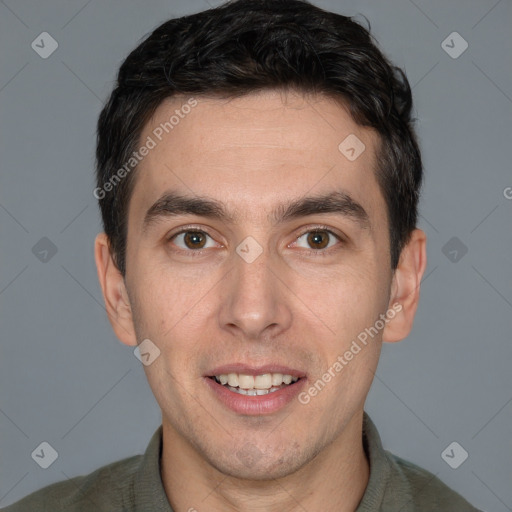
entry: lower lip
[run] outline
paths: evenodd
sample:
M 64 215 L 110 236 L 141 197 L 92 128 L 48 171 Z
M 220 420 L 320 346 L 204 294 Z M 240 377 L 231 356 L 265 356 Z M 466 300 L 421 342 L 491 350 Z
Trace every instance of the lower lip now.
M 298 395 L 305 384 L 305 378 L 300 379 L 294 383 L 286 386 L 276 391 L 263 395 L 250 396 L 231 391 L 225 386 L 221 385 L 213 379 L 208 377 L 204 377 L 205 382 L 216 395 L 219 400 L 229 409 L 239 414 L 250 415 L 261 415 L 274 413 L 282 409 L 287 405 Z

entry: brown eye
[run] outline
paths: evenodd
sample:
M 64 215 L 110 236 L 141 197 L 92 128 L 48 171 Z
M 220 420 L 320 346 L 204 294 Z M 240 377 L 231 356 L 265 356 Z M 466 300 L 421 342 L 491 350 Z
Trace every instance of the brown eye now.
M 212 247 L 215 245 L 209 234 L 199 230 L 184 230 L 178 233 L 177 233 L 168 240 L 171 241 L 179 248 L 185 251 L 190 251 L 199 250 Z
M 325 249 L 329 249 L 338 242 L 342 242 L 341 238 L 329 229 L 317 228 L 305 232 L 296 238 L 296 244 L 300 247 L 308 249 L 312 252 L 318 252 L 322 253 L 328 251 L 322 251 Z
M 204 233 L 197 231 L 191 231 L 184 233 L 184 242 L 187 247 L 193 249 L 199 249 L 203 248 L 206 240 Z
M 308 244 L 315 249 L 323 249 L 328 245 L 329 241 L 329 237 L 326 231 L 313 231 L 308 234 L 307 240 Z

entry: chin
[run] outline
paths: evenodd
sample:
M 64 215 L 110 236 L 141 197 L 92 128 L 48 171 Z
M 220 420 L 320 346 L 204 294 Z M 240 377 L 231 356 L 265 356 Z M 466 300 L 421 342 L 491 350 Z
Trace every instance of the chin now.
M 285 477 L 298 471 L 302 466 L 308 462 L 308 458 L 306 454 L 300 451 L 298 443 L 288 447 L 278 453 L 274 447 L 267 446 L 264 453 L 254 443 L 248 442 L 236 449 L 223 452 L 222 455 L 214 460 L 210 460 L 210 464 L 216 468 L 221 473 L 240 480 L 263 481 L 273 480 Z

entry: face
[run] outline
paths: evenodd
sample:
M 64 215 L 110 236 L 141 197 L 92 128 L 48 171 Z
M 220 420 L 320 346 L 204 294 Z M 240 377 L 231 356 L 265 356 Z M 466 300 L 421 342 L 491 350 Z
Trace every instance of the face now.
M 187 445 L 202 461 L 225 474 L 254 479 L 275 478 L 297 471 L 339 438 L 355 414 L 361 412 L 375 371 L 383 333 L 398 320 L 382 319 L 393 303 L 393 274 L 391 270 L 386 206 L 375 177 L 377 137 L 373 131 L 356 125 L 346 110 L 332 99 L 269 91 L 229 100 L 202 99 L 159 141 L 155 133 L 188 99 L 167 101 L 160 106 L 141 134 L 141 142 L 150 137 L 157 143 L 139 164 L 128 216 L 126 296 L 133 337 L 119 332 L 119 337 L 128 344 L 148 339 L 161 353 L 144 371 L 162 411 L 164 434 Z M 366 149 L 355 159 L 348 159 L 337 147 L 351 133 L 364 143 Z

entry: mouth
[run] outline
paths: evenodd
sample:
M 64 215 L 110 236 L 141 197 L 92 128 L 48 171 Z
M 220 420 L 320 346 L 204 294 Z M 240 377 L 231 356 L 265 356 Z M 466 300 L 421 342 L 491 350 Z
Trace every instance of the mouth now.
M 288 368 L 275 366 L 263 367 L 258 369 L 245 366 L 232 365 L 213 370 L 211 375 L 205 376 L 204 381 L 215 397 L 226 407 L 235 413 L 249 416 L 270 414 L 279 411 L 291 403 L 305 385 L 307 379 L 305 374 Z
M 231 373 L 227 374 L 221 374 L 209 377 L 219 384 L 224 386 L 232 392 L 247 396 L 263 396 L 280 390 L 297 382 L 301 378 L 289 374 L 275 373 L 267 373 L 254 376 L 240 373 Z

